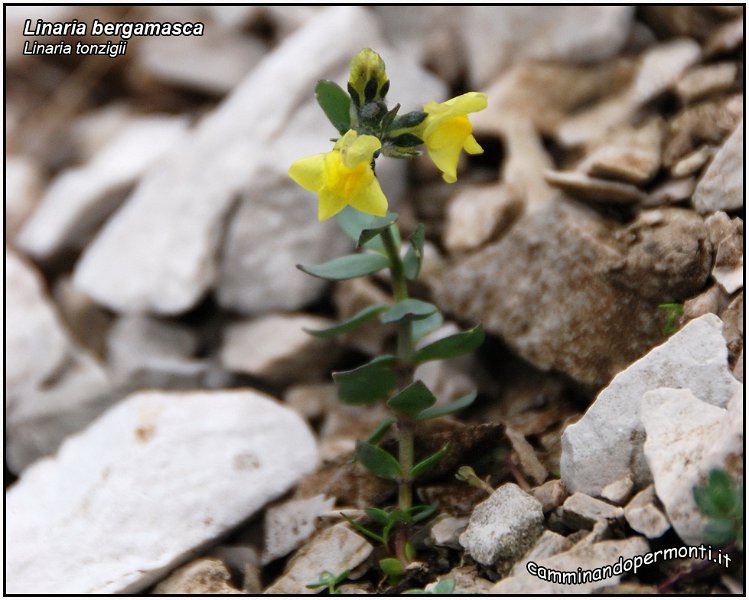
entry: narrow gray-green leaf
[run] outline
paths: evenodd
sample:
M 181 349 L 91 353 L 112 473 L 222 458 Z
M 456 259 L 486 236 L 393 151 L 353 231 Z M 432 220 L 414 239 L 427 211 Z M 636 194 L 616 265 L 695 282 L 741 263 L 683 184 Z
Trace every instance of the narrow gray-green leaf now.
M 331 280 L 344 280 L 367 275 L 372 274 L 388 266 L 388 258 L 379 254 L 366 253 L 343 256 L 318 265 L 309 266 L 297 265 L 299 269 L 306 273 L 316 277 Z
M 409 280 L 413 280 L 417 278 L 420 271 L 423 258 L 423 250 L 425 238 L 425 229 L 423 224 L 419 223 L 409 239 L 410 244 L 403 261 L 404 265 L 404 273 Z
M 417 342 L 430 333 L 442 326 L 444 322 L 444 316 L 439 311 L 423 319 L 411 322 L 412 334 L 414 342 Z
M 446 337 L 430 344 L 416 352 L 414 356 L 414 362 L 420 363 L 432 360 L 438 360 L 456 357 L 472 352 L 480 346 L 484 339 L 484 333 L 479 325 L 469 330 Z
M 396 363 L 396 357 L 392 355 L 382 355 L 357 368 L 347 371 L 334 372 L 332 376 L 338 387 L 338 397 L 342 403 L 354 405 L 367 404 L 386 398 L 397 385 L 397 376 L 391 367 Z
M 383 436 L 391 426 L 395 423 L 397 419 L 391 416 L 385 418 L 376 428 L 369 437 L 366 441 L 371 444 L 376 444 Z
M 342 88 L 332 81 L 324 80 L 319 80 L 314 91 L 319 104 L 330 121 L 340 134 L 346 133 L 350 128 L 350 108 L 351 100 L 349 96 Z
M 400 478 L 402 474 L 401 468 L 395 457 L 378 446 L 359 441 L 361 442 L 357 442 L 355 454 L 358 461 L 362 463 L 368 470 L 379 477 L 391 480 L 396 480 Z
M 430 303 L 412 298 L 400 301 L 380 315 L 380 321 L 384 324 L 398 322 L 404 319 L 415 320 L 423 319 L 437 312 L 437 307 Z
M 361 230 L 357 242 L 357 246 L 363 246 L 378 235 L 385 229 L 393 224 L 398 220 L 399 216 L 397 213 L 390 212 L 384 217 L 374 217 L 374 220 L 367 224 L 367 226 Z
M 446 444 L 442 449 L 428 457 L 414 466 L 410 472 L 410 478 L 415 479 L 429 470 L 441 460 L 447 452 L 448 447 Z
M 418 380 L 402 390 L 387 402 L 388 406 L 395 412 L 406 417 L 414 418 L 425 410 L 434 405 L 436 399 L 433 394 L 422 381 Z
M 311 335 L 322 338 L 330 338 L 355 329 L 359 327 L 387 310 L 390 305 L 382 304 L 373 304 L 363 309 L 348 319 L 332 326 L 328 328 L 315 330 L 305 328 L 304 330 Z
M 472 404 L 476 398 L 477 393 L 475 390 L 448 404 L 439 406 L 432 406 L 419 413 L 416 419 L 420 421 L 431 419 L 453 413 L 463 409 Z

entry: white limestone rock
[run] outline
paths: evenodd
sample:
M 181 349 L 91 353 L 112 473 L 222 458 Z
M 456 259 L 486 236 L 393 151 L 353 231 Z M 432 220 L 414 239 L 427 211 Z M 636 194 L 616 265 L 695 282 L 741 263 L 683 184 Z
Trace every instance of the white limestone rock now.
M 263 189 L 255 185 L 272 162 L 275 173 L 286 170 L 291 162 L 269 151 L 271 141 L 287 128 L 292 115 L 313 96 L 315 81 L 336 72 L 359 50 L 371 31 L 371 16 L 361 7 L 341 6 L 327 9 L 287 39 L 263 59 L 219 106 L 204 118 L 179 147 L 168 153 L 157 167 L 150 169 L 126 203 L 107 223 L 88 247 L 76 267 L 74 282 L 101 304 L 120 312 L 146 311 L 162 314 L 177 314 L 192 308 L 216 281 L 218 273 L 216 261 L 226 217 L 237 196 L 246 188 Z M 249 277 L 252 286 L 264 290 L 267 279 Z M 272 216 L 277 223 L 287 218 L 282 207 Z M 315 230 L 320 245 L 327 246 L 326 236 Z M 277 247 L 263 247 L 264 256 L 271 255 Z M 315 56 L 314 69 L 302 57 Z M 306 191 L 299 189 L 300 203 L 306 198 Z M 325 150 L 325 134 L 318 151 Z M 334 31 L 337 44 L 329 43 Z M 271 231 L 273 222 L 264 224 Z
M 567 427 L 562 437 L 561 474 L 564 484 L 570 492 L 580 491 L 597 497 L 605 486 L 628 475 L 638 488 L 651 482 L 652 478 L 642 451 L 644 431 L 640 418 L 639 403 L 645 392 L 664 386 L 690 389 L 696 397 L 713 406 L 724 407 L 740 385 L 728 371 L 726 343 L 721 332 L 723 322 L 714 314 L 707 314 L 690 322 L 680 331 L 615 377 L 612 381 L 598 396 L 593 404 L 579 421 Z M 606 469 L 600 469 L 601 456 L 606 456 Z
M 541 559 L 548 558 L 571 549 L 573 544 L 569 539 L 551 530 L 545 530 L 534 546 L 515 564 L 510 573 L 511 576 L 521 575 L 527 572 L 527 564 L 530 562 L 537 562 Z
M 671 526 L 667 518 L 656 504 L 655 487 L 651 484 L 634 496 L 624 509 L 624 515 L 627 522 L 633 530 L 644 535 L 649 539 L 655 539 L 661 537 Z
M 156 164 L 163 155 L 185 139 L 188 127 L 187 118 L 160 115 L 139 118 L 132 121 L 94 155 L 93 159 L 84 165 L 65 171 L 51 182 L 34 213 L 21 231 L 17 241 L 18 246 L 34 258 L 47 259 L 65 249 L 78 246 L 116 207 L 120 199 L 118 193 L 134 183 L 146 170 Z
M 261 378 L 279 382 L 309 378 L 327 371 L 330 364 L 336 357 L 335 348 L 330 341 L 314 337 L 303 329 L 317 330 L 327 328 L 333 323 L 329 320 L 309 315 L 299 314 L 270 314 L 259 318 L 230 324 L 225 333 L 225 338 L 220 357 L 223 367 L 233 372 L 245 373 Z
M 644 454 L 653 476 L 656 492 L 676 533 L 687 545 L 698 545 L 704 541 L 704 529 L 708 519 L 696 506 L 693 495 L 694 487 L 705 483 L 711 468 L 725 469 L 734 480 L 742 479 L 744 442 L 743 427 L 743 385 L 738 389 L 725 408 L 709 404 L 699 399 L 688 389 L 658 388 L 643 395 L 641 403 L 642 420 L 647 437 L 644 446 Z
M 534 7 L 524 6 L 470 6 L 461 11 L 461 36 L 466 47 L 471 82 L 475 86 L 483 86 L 512 63 L 529 58 L 576 62 L 593 62 L 605 59 L 618 52 L 627 40 L 634 12 L 631 7 L 617 6 L 598 7 L 594 6 L 550 6 L 541 11 Z
M 289 563 L 283 575 L 264 591 L 265 594 L 307 594 L 316 594 L 319 590 L 308 589 L 307 584 L 317 581 L 324 570 L 337 574 L 345 570 L 352 570 L 366 560 L 373 551 L 374 547 L 360 535 L 356 533 L 345 523 L 340 523 L 322 531 L 299 550 Z
M 159 595 L 180 594 L 184 595 L 207 594 L 240 594 L 241 592 L 230 584 L 231 576 L 224 562 L 215 558 L 200 558 L 178 569 L 155 587 L 153 593 Z
M 742 118 L 739 124 L 717 153 L 698 183 L 691 201 L 697 211 L 704 214 L 721 210 L 725 211 L 740 210 L 744 205 L 744 148 L 743 144 L 744 132 L 744 123 Z
M 290 553 L 297 548 L 315 532 L 315 519 L 324 513 L 332 510 L 335 503 L 335 498 L 326 497 L 323 493 L 309 498 L 290 500 L 269 508 L 265 513 L 264 522 L 264 544 L 261 559 L 263 565 L 267 564 Z
M 541 535 L 544 520 L 541 503 L 532 496 L 520 489 L 516 484 L 509 483 L 501 486 L 486 500 L 477 505 L 471 515 L 468 526 L 458 540 L 475 561 L 488 566 L 494 565 L 500 558 L 509 561 L 522 555 L 536 540 Z
M 623 511 L 621 507 L 614 506 L 608 503 L 589 496 L 580 492 L 576 492 L 567 498 L 561 508 L 561 512 L 563 521 L 572 528 L 585 529 L 592 528 L 595 523 L 599 521 L 604 521 L 608 522 L 620 519 L 623 515 Z
M 73 341 L 53 304 L 47 296 L 42 279 L 33 267 L 10 249 L 6 249 L 5 264 L 6 286 L 6 363 L 5 400 L 7 433 L 6 459 L 11 470 L 18 472 L 39 457 L 54 451 L 66 436 L 82 428 L 104 409 L 109 401 L 110 381 L 102 366 L 88 353 Z
M 535 565 L 535 574 L 531 574 L 526 568 L 526 572 L 502 579 L 490 589 L 490 593 L 500 595 L 549 594 L 589 594 L 617 584 L 622 576 L 617 575 L 598 581 L 582 583 L 557 583 L 545 580 L 538 576 L 539 568 L 550 570 L 577 573 L 579 567 L 584 571 L 615 565 L 621 558 L 622 562 L 633 557 L 649 552 L 648 542 L 642 537 L 633 537 L 622 540 L 601 541 L 593 544 L 578 544 L 570 550 L 547 558 L 539 559 Z
M 179 393 L 147 392 L 132 395 L 109 410 L 81 433 L 67 441 L 56 456 L 40 461 L 26 471 L 6 495 L 7 526 L 6 589 L 9 593 L 42 594 L 58 593 L 79 594 L 137 593 L 147 587 L 207 543 L 229 530 L 285 491 L 316 465 L 317 453 L 313 435 L 301 418 L 264 394 L 248 389 L 236 391 Z
M 38 166 L 30 157 L 15 155 L 6 156 L 5 165 L 5 231 L 9 239 L 14 238 L 36 206 L 42 190 L 42 176 Z

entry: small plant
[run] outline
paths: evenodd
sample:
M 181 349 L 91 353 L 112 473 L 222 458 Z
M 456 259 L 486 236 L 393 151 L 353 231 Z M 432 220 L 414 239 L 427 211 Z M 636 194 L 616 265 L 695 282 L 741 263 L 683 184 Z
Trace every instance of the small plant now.
M 403 593 L 405 595 L 449 595 L 453 594 L 455 587 L 455 581 L 450 578 L 446 578 L 439 581 L 429 590 L 417 588 L 408 590 Z
M 674 333 L 679 329 L 679 320 L 684 312 L 683 305 L 678 303 L 664 303 L 657 306 L 665 313 L 665 322 L 663 326 L 663 333 L 667 335 Z
M 705 528 L 704 534 L 705 542 L 717 546 L 725 546 L 734 543 L 739 550 L 743 550 L 743 536 L 744 532 L 743 511 L 744 493 L 743 484 L 739 483 L 734 485 L 729 475 L 724 470 L 714 469 L 709 474 L 708 479 L 705 485 L 695 487 L 693 491 L 694 500 L 701 512 L 710 518 Z
M 349 574 L 349 570 L 345 570 L 337 575 L 336 575 L 328 571 L 324 571 L 320 574 L 319 581 L 307 584 L 306 587 L 310 589 L 314 589 L 327 588 L 329 595 L 339 595 L 342 593 L 337 588 L 337 586 L 348 578 Z
M 421 422 L 458 411 L 474 402 L 475 391 L 446 405 L 437 405 L 437 399 L 422 381 L 414 381 L 414 369 L 424 362 L 450 358 L 472 352 L 483 342 L 484 334 L 479 326 L 418 347 L 418 342 L 442 325 L 444 319 L 435 305 L 409 296 L 408 282 L 417 279 L 422 263 L 425 235 L 424 226 L 419 223 L 408 238 L 406 251 L 402 253 L 398 214 L 388 211 L 388 202 L 375 175 L 375 163 L 382 157 L 409 159 L 420 155 L 422 145 L 448 184 L 457 181 L 457 166 L 461 151 L 473 154 L 484 152 L 474 138 L 467 114 L 487 107 L 487 96 L 472 91 L 442 103 L 426 102 L 422 110 L 399 114 L 400 104 L 388 109 L 386 98 L 390 85 L 382 58 L 371 49 L 364 49 L 352 59 L 347 93 L 333 81 L 318 81 L 315 92 L 321 108 L 340 135 L 331 151 L 298 160 L 289 168 L 289 176 L 304 188 L 318 194 L 318 219 L 334 217 L 359 251 L 318 265 L 298 267 L 309 275 L 333 281 L 364 277 L 389 268 L 393 303 L 370 305 L 345 321 L 325 329 L 308 332 L 324 339 L 353 330 L 374 319 L 398 332 L 395 351 L 381 355 L 352 370 L 333 373 L 341 403 L 363 406 L 384 400 L 394 415 L 384 420 L 366 441 L 357 442 L 356 459 L 374 474 L 397 484 L 398 505 L 391 509 L 370 508 L 365 512 L 379 531 L 351 522 L 352 526 L 365 535 L 391 548 L 396 558 L 380 561 L 384 573 L 396 578 L 413 558 L 413 547 L 408 540 L 408 528 L 432 515 L 437 507 L 413 504 L 413 481 L 438 463 L 447 451 L 447 446 L 417 462 L 414 445 L 415 430 Z M 397 457 L 377 444 L 392 427 L 397 428 L 398 450 Z

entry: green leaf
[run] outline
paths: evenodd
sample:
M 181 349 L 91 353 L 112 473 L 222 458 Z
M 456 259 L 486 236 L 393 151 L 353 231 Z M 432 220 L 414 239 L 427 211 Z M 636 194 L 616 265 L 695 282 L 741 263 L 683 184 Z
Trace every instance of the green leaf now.
M 372 274 L 382 269 L 387 267 L 389 263 L 387 258 L 378 254 L 363 253 L 343 256 L 321 264 L 312 266 L 307 266 L 297 265 L 297 268 L 310 275 L 320 278 L 331 280 L 344 280 Z
M 383 573 L 390 577 L 398 577 L 404 573 L 404 568 L 401 562 L 396 558 L 386 558 L 379 561 L 379 566 Z
M 432 343 L 417 351 L 414 356 L 414 362 L 420 363 L 432 360 L 438 360 L 451 358 L 472 352 L 480 346 L 484 339 L 484 333 L 480 326 L 473 327 L 473 329 L 449 336 Z
M 412 280 L 416 279 L 420 271 L 423 255 L 423 250 L 425 238 L 425 228 L 423 224 L 419 223 L 409 239 L 410 244 L 403 260 L 405 274 L 408 280 Z
M 338 387 L 338 397 L 342 403 L 355 405 L 368 404 L 387 397 L 397 384 L 397 375 L 390 367 L 396 363 L 396 357 L 392 355 L 382 355 L 363 365 L 354 369 L 347 371 L 334 372 L 332 376 Z
M 450 578 L 446 578 L 441 580 L 431 589 L 431 593 L 435 595 L 448 595 L 453 594 L 456 584 L 454 580 Z
M 422 421 L 447 415 L 456 412 L 465 408 L 473 403 L 477 396 L 477 392 L 475 390 L 448 404 L 428 408 L 417 415 L 416 418 L 418 421 Z
M 705 542 L 712 545 L 719 546 L 723 546 L 736 539 L 736 524 L 733 520 L 726 518 L 711 519 L 705 526 L 704 535 Z
M 423 319 L 411 322 L 412 334 L 414 342 L 421 340 L 425 336 L 439 328 L 444 322 L 444 316 L 439 312 L 435 312 L 435 313 Z
M 391 454 L 379 447 L 365 442 L 357 442 L 355 454 L 357 459 L 369 470 L 376 475 L 385 479 L 396 480 L 402 476 L 402 470 L 397 460 Z
M 430 303 L 413 298 L 409 298 L 398 302 L 380 315 L 380 321 L 384 324 L 392 323 L 400 321 L 404 319 L 411 320 L 419 320 L 427 317 L 438 311 L 437 307 Z
M 372 507 L 365 509 L 365 513 L 374 521 L 381 525 L 385 525 L 388 523 L 389 513 L 382 509 Z
M 341 511 L 341 516 L 355 529 L 364 535 L 381 543 L 386 543 L 386 539 L 381 535 L 365 527 L 354 520 L 354 519 L 342 512 Z
M 403 416 L 414 418 L 426 409 L 433 405 L 436 401 L 435 397 L 422 381 L 417 380 L 388 400 L 387 405 L 396 413 Z
M 331 123 L 337 129 L 340 134 L 346 133 L 350 128 L 350 107 L 351 101 L 349 96 L 342 88 L 332 81 L 324 80 L 319 80 L 314 91 L 318 102 Z
M 415 524 L 426 519 L 435 513 L 438 507 L 438 503 L 434 502 L 434 503 L 427 505 L 417 505 L 410 508 L 409 511 L 411 514 L 411 519 Z
M 397 221 L 399 217 L 398 213 L 389 212 L 383 217 L 374 217 L 374 220 L 368 223 L 365 228 L 362 229 L 357 240 L 357 246 L 363 246 Z
M 398 214 L 393 212 L 389 212 L 383 217 L 379 217 L 361 212 L 350 206 L 346 206 L 343 210 L 336 214 L 335 219 L 339 226 L 349 238 L 351 238 L 358 246 L 363 245 L 368 248 L 372 247 L 371 238 L 376 236 L 379 231 L 396 222 L 398 218 Z M 370 231 L 377 231 L 372 235 L 367 234 L 367 239 L 362 240 L 363 233 Z M 373 249 L 380 251 L 375 243 Z M 381 252 L 384 253 L 384 247 Z
M 395 423 L 397 419 L 391 416 L 384 419 L 377 427 L 369 437 L 366 441 L 371 444 L 376 444 L 383 436 L 391 426 Z
M 415 560 L 416 556 L 416 552 L 413 544 L 409 540 L 404 546 L 404 553 L 407 560 L 411 562 Z
M 420 145 L 425 142 L 419 137 L 411 133 L 405 133 L 400 135 L 399 135 L 391 140 L 392 144 L 398 147 L 411 147 Z
M 441 460 L 447 452 L 448 447 L 446 444 L 443 448 L 428 457 L 411 468 L 410 477 L 415 479 L 429 470 Z
M 330 338 L 355 329 L 361 326 L 380 314 L 388 310 L 389 306 L 385 304 L 374 304 L 363 309 L 348 319 L 327 328 L 315 330 L 304 328 L 304 331 L 311 335 L 322 338 Z
M 400 104 L 396 104 L 383 118 L 381 124 L 381 130 L 386 131 L 390 129 L 392 124 L 394 121 L 401 106 Z
M 412 111 L 396 118 L 393 122 L 391 129 L 394 130 L 409 128 L 417 126 L 424 121 L 427 116 L 427 112 L 417 111 Z

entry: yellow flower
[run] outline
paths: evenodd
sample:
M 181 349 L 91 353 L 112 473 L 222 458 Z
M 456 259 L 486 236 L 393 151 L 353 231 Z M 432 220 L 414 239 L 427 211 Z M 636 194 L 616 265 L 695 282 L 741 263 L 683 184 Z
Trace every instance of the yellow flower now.
M 444 181 L 451 183 L 457 181 L 457 166 L 461 150 L 465 150 L 469 154 L 479 154 L 484 151 L 472 135 L 472 126 L 468 118 L 467 113 L 480 111 L 487 107 L 487 97 L 484 93 L 469 92 L 442 103 L 430 102 L 424 105 L 423 109 L 428 115 L 416 132 L 425 143 L 429 156 L 435 164 L 442 172 Z
M 350 129 L 335 145 L 332 151 L 297 160 L 289 167 L 288 175 L 304 189 L 318 193 L 319 199 L 318 217 L 320 221 L 330 218 L 349 205 L 362 212 L 379 216 L 385 216 L 388 204 L 371 166 L 374 153 L 381 148 L 381 142 L 376 136 L 360 135 Z

